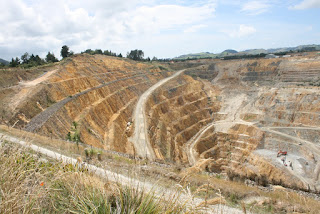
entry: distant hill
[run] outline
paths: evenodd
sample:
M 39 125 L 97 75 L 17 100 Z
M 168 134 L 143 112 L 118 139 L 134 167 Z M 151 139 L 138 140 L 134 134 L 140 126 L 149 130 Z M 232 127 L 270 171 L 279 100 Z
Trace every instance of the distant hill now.
M 247 50 L 241 52 L 243 53 L 256 55 L 255 54 L 265 53 L 269 53 L 268 50 L 262 49 L 251 49 Z
M 273 53 L 288 52 L 292 51 L 296 52 L 301 51 L 319 51 L 320 49 L 320 45 L 316 45 L 312 44 L 314 45 L 302 45 L 295 47 L 274 48 L 272 49 L 249 49 L 244 51 L 238 52 L 236 50 L 228 49 L 220 53 L 214 54 L 215 53 L 205 52 L 182 55 L 178 57 L 174 58 L 175 59 L 199 58 L 218 58 L 227 56 L 238 55 L 255 55 L 263 53 L 266 54 Z
M 238 53 L 236 50 L 228 49 L 222 52 L 223 53 L 229 53 L 233 54 Z
M 217 54 L 215 54 L 207 52 L 202 52 L 200 53 L 190 54 L 182 55 L 178 57 L 176 57 L 176 59 L 180 59 L 195 58 L 205 58 L 210 57 L 214 58 L 217 57 Z
M 297 52 L 298 51 L 316 51 L 320 50 L 320 45 L 300 45 L 302 46 L 292 47 L 277 48 L 271 49 L 266 49 L 268 50 L 262 49 L 252 49 L 244 51 L 243 52 L 250 54 L 270 53 L 288 52 L 293 51 Z
M 9 62 L 5 60 L 0 58 L 0 63 L 2 63 L 6 65 L 10 64 L 9 63 Z

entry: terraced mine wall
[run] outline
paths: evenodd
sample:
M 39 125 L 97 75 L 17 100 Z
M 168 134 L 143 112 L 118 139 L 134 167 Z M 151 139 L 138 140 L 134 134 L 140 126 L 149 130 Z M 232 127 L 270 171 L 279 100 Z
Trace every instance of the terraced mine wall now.
M 320 76 L 320 60 L 318 56 L 300 57 L 268 59 L 234 60 L 230 61 L 202 60 L 201 65 L 187 70 L 185 74 L 200 82 L 204 79 L 210 81 L 217 92 L 214 96 L 210 105 L 201 104 L 188 112 L 192 116 L 173 125 L 169 121 L 176 121 L 175 114 L 181 118 L 185 115 L 178 113 L 184 100 L 174 99 L 162 94 L 166 91 L 164 88 L 153 96 L 149 103 L 149 116 L 150 138 L 156 150 L 159 157 L 177 162 L 188 163 L 188 149 L 193 150 L 192 154 L 197 161 L 193 168 L 216 173 L 227 173 L 230 179 L 241 180 L 250 179 L 262 185 L 270 183 L 306 190 L 317 191 L 319 187 L 319 176 L 316 172 L 320 158 L 319 148 L 320 124 L 319 86 L 317 86 Z M 206 132 L 201 133 L 200 138 L 187 149 L 185 144 L 207 126 Z M 177 97 L 182 96 L 189 91 L 176 83 L 176 87 L 183 88 L 173 90 Z M 198 116 L 196 112 L 209 107 L 213 114 Z M 288 151 L 285 165 L 281 160 L 282 156 L 277 157 L 278 151 Z
M 62 63 L 57 71 L 45 81 L 28 91 L 29 98 L 18 103 L 16 110 L 17 113 L 11 119 L 11 124 L 18 120 L 16 126 L 24 127 L 27 131 L 38 133 L 55 138 L 79 141 L 97 147 L 127 153 L 133 154 L 133 148 L 127 139 L 131 134 L 131 127 L 127 127 L 127 123 L 130 122 L 132 113 L 137 99 L 145 90 L 161 79 L 169 75 L 169 72 L 162 70 L 155 66 L 138 63 L 124 59 L 119 59 L 104 56 L 76 55 Z M 24 120 L 19 119 L 23 114 Z
M 243 181 L 249 179 L 263 185 L 270 183 L 306 190 L 316 191 L 320 189 L 320 147 L 319 143 L 320 127 L 319 83 L 320 79 L 320 56 L 297 57 L 270 59 L 231 60 L 205 60 L 183 63 L 163 64 L 174 69 L 188 68 L 185 73 L 171 80 L 156 90 L 147 100 L 146 112 L 148 137 L 157 159 L 189 166 L 196 171 L 204 171 L 227 174 L 230 179 Z M 54 72 L 43 81 L 16 85 L 1 90 L 0 97 L 7 105 L 1 105 L 2 109 L 8 109 L 6 114 L 1 114 L 10 125 L 57 138 L 78 141 L 100 148 L 131 154 L 135 154 L 134 148 L 128 140 L 133 134 L 132 114 L 139 96 L 154 84 L 172 73 L 157 65 L 139 63 L 124 59 L 96 55 L 92 56 L 84 54 L 67 59 L 54 68 Z M 286 165 L 277 154 L 279 150 L 288 152 Z M 291 168 L 288 161 L 293 163 Z
M 158 89 L 148 100 L 146 111 L 149 117 L 148 121 L 150 142 L 154 148 L 157 158 L 169 161 L 182 162 L 186 163 L 188 161 L 184 151 L 185 143 L 190 139 L 204 126 L 213 120 L 213 113 L 219 110 L 219 102 L 214 102 L 214 97 L 208 95 L 202 82 L 194 80 L 191 77 L 184 75 L 173 80 Z

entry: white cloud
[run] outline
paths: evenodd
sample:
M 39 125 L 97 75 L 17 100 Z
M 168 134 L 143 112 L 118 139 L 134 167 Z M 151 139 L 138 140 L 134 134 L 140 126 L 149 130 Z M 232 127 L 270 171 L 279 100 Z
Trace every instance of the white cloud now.
M 242 6 L 241 12 L 242 11 L 250 15 L 258 15 L 267 12 L 271 5 L 263 1 L 250 1 L 246 3 Z
M 213 12 L 216 10 L 210 5 L 206 5 L 194 7 L 189 6 L 171 5 L 157 5 L 159 6 L 147 7 L 140 7 L 128 14 L 128 17 L 125 21 L 132 30 L 145 32 L 147 31 L 155 33 L 163 30 L 177 29 L 179 27 L 186 25 L 191 25 L 197 23 L 206 19 L 213 16 Z
M 183 31 L 185 32 L 183 33 L 192 33 L 196 32 L 202 28 L 204 28 L 208 26 L 204 24 L 200 24 L 198 25 L 194 25 L 190 27 L 189 27 Z
M 73 51 L 78 52 L 90 48 L 94 49 L 96 48 L 107 49 L 119 52 L 126 52 L 135 44 L 137 40 L 163 32 L 178 31 L 183 32 L 184 29 L 194 30 L 199 29 L 200 22 L 213 17 L 215 10 L 215 3 L 210 0 L 194 4 L 172 4 L 158 4 L 154 1 L 140 0 L 91 0 L 90 2 L 86 0 L 44 0 L 40 1 L 36 0 L 13 0 L 9 1 L 2 1 L 0 9 L 0 25 L 4 30 L 0 31 L 0 49 L 1 57 L 8 59 L 15 56 L 19 56 L 26 52 L 45 55 L 48 51 L 55 51 L 57 56 L 62 45 L 67 44 Z
M 320 8 L 320 0 L 304 0 L 298 4 L 291 7 L 289 8 L 291 9 L 300 10 L 314 8 Z
M 306 27 L 307 32 L 308 31 L 312 31 L 313 30 L 313 26 L 311 25 L 310 25 Z
M 241 24 L 242 25 L 239 25 L 238 29 L 233 29 L 235 30 L 225 29 L 220 31 L 228 35 L 233 38 L 239 37 L 237 38 L 246 37 L 255 33 L 256 33 L 256 29 L 253 26 Z
M 256 30 L 253 26 L 243 25 L 243 24 L 239 26 L 238 36 L 241 37 L 247 36 L 252 34 L 256 32 Z

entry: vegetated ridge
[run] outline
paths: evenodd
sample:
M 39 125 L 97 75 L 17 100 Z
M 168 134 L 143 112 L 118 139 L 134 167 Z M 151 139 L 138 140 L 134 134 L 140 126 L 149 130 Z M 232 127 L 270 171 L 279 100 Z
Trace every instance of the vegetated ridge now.
M 5 64 L 3 65 L 8 65 L 9 63 L 9 62 L 5 60 L 0 58 L 0 63 Z
M 242 51 L 238 51 L 230 49 L 223 51 L 224 52 L 213 54 L 215 53 L 205 52 L 199 53 L 187 54 L 176 57 L 173 59 L 186 59 L 191 58 L 189 59 L 204 58 L 219 58 L 231 55 L 256 55 L 261 54 L 282 53 L 296 52 L 313 51 L 319 51 L 320 49 L 320 45 L 299 45 L 301 46 L 293 47 L 276 48 L 268 49 L 250 49 Z

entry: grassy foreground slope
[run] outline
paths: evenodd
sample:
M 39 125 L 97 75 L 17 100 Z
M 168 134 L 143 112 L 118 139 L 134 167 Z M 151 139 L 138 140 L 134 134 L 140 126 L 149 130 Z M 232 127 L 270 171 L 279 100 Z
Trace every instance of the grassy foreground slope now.
M 4 141 L 0 146 L 0 212 L 3 213 L 180 213 L 185 209 L 174 202 L 163 201 L 166 199 L 156 198 L 152 192 L 144 192 L 140 187 L 126 187 L 97 177 L 91 174 L 81 167 L 70 164 L 63 164 L 59 162 L 42 158 L 37 154 L 24 148 L 20 148 Z
M 154 180 L 154 188 L 160 187 L 171 188 L 176 185 L 183 188 L 170 197 L 160 197 L 149 191 L 142 191 L 143 185 L 126 187 L 106 179 L 101 178 L 80 168 L 47 158 L 35 152 L 12 145 L 0 137 L 0 211 L 4 213 L 87 213 L 131 213 L 156 213 L 235 213 L 220 205 L 225 202 L 229 207 L 238 207 L 238 214 L 242 211 L 249 213 L 286 213 L 290 212 L 311 213 L 317 213 L 320 208 L 320 203 L 312 197 L 278 187 L 274 187 L 270 189 L 247 185 L 239 182 L 226 180 L 219 176 L 208 175 L 191 169 L 183 170 L 176 168 L 170 168 L 133 160 L 115 155 L 108 158 L 109 154 L 104 154 L 102 162 L 98 162 L 95 157 L 89 162 L 101 167 L 105 166 L 103 159 L 107 162 L 106 169 L 112 168 L 116 171 L 126 175 L 130 172 L 147 180 Z M 61 145 L 56 148 L 47 146 L 46 144 L 52 145 L 51 139 L 35 135 L 26 136 L 23 131 L 11 128 L 7 130 L 2 125 L 0 131 L 8 136 L 14 136 L 34 143 L 39 138 L 38 144 L 56 151 L 63 150 L 71 156 L 75 155 L 71 147 L 76 146 Z M 177 197 L 182 194 L 189 195 L 190 199 L 178 202 Z M 195 198 L 204 199 L 202 204 L 195 203 Z

